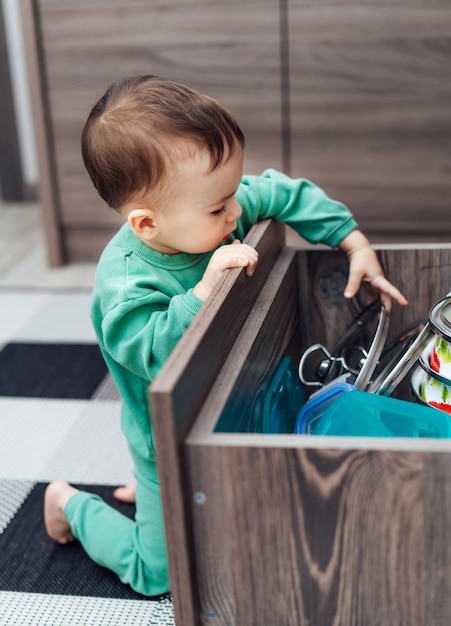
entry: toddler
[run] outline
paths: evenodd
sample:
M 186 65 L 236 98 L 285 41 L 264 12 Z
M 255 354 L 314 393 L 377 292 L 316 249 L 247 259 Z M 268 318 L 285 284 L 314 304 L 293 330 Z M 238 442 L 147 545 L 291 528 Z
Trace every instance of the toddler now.
M 352 298 L 365 280 L 390 308 L 392 298 L 402 305 L 408 304 L 402 294 L 384 277 L 378 258 L 346 207 L 328 197 L 321 189 L 305 179 L 293 179 L 271 169 L 258 176 L 243 176 L 244 135 L 234 118 L 216 101 L 174 81 L 154 76 L 139 76 L 111 85 L 90 113 L 82 134 L 82 152 L 85 166 L 102 199 L 124 217 L 124 224 L 106 247 L 98 263 L 92 301 L 92 319 L 101 350 L 122 397 L 121 423 L 134 463 L 135 485 L 116 493 L 120 499 L 136 499 L 136 517 L 131 521 L 95 495 L 76 489 L 64 481 L 55 481 L 48 486 L 43 507 L 48 535 L 60 544 L 77 539 L 93 560 L 115 572 L 136 591 L 150 597 L 170 590 L 156 457 L 148 398 L 148 387 L 226 270 L 242 266 L 250 281 L 259 259 L 256 250 L 241 242 L 255 222 L 273 217 L 291 226 L 310 243 L 321 242 L 344 251 L 349 257 L 349 276 L 344 296 Z

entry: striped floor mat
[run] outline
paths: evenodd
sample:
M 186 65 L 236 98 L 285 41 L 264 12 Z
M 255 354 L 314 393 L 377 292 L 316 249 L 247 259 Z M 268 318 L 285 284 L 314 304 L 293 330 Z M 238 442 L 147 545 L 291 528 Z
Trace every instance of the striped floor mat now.
M 140 596 L 118 581 L 113 574 L 91 562 L 78 543 L 61 547 L 46 536 L 42 515 L 42 499 L 46 484 L 53 479 L 63 479 L 100 495 L 128 515 L 133 516 L 133 506 L 116 502 L 112 496 L 113 487 L 128 482 L 132 475 L 131 463 L 119 423 L 119 397 L 101 358 L 89 319 L 89 290 L 62 291 L 35 289 L 4 289 L 0 290 L 0 626 L 125 626 L 129 624 L 174 626 L 172 603 L 169 595 L 151 599 Z

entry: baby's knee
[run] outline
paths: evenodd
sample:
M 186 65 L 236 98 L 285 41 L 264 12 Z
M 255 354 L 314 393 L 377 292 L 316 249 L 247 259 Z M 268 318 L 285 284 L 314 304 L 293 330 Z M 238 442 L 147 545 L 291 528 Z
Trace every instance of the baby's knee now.
M 133 566 L 130 567 L 124 581 L 128 583 L 135 592 L 148 596 L 154 596 L 163 594 L 169 592 L 170 589 L 168 563 L 166 558 L 152 559 L 148 563 L 138 556 Z

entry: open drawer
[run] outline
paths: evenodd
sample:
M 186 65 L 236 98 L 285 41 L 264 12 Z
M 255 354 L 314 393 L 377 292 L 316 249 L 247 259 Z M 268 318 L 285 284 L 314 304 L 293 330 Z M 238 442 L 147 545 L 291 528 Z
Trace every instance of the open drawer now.
M 199 313 L 150 388 L 150 393 L 162 491 L 171 579 L 177 626 L 190 626 L 209 623 L 220 626 L 339 626 L 451 624 L 451 440 L 391 439 L 343 437 L 309 437 L 292 434 L 272 435 L 214 430 L 226 406 L 239 416 L 249 411 L 260 385 L 284 355 L 291 355 L 296 365 L 303 350 L 315 342 L 332 346 L 353 320 L 355 312 L 342 295 L 348 270 L 347 258 L 337 250 L 286 248 L 284 225 L 268 220 L 255 226 L 246 240 L 260 251 L 260 262 L 253 278 L 247 278 L 241 270 L 231 270 Z M 389 335 L 395 336 L 410 323 L 427 317 L 430 307 L 451 290 L 451 245 L 379 249 L 378 253 L 386 274 L 405 294 L 411 304 L 406 308 L 393 305 Z

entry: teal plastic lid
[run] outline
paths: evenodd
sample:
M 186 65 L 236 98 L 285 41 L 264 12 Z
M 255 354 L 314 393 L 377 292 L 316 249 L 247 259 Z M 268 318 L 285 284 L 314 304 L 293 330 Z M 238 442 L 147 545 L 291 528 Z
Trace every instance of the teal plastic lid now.
M 442 411 L 429 407 L 398 399 L 354 390 L 352 393 L 344 394 L 329 405 L 319 420 L 315 422 L 309 434 L 320 435 L 382 437 L 444 438 L 451 438 L 451 416 Z
M 295 434 L 310 434 L 315 424 L 324 413 L 327 407 L 342 395 L 351 391 L 356 390 L 354 386 L 347 382 L 349 375 L 345 374 L 337 378 L 332 382 L 325 386 L 320 390 L 311 395 L 309 399 L 301 409 L 296 420 L 295 429 Z
M 259 386 L 256 390 L 245 385 L 241 385 L 238 392 L 231 394 L 215 427 L 215 432 L 265 433 L 266 434 L 293 433 L 294 424 L 299 411 L 304 402 L 304 395 L 301 383 L 291 357 L 285 355 L 276 365 L 260 382 Z
M 301 383 L 292 361 L 291 357 L 284 357 L 279 364 L 270 381 L 264 397 L 261 428 L 258 430 L 264 434 L 277 433 L 293 433 L 295 421 L 300 408 L 304 402 L 304 396 Z

